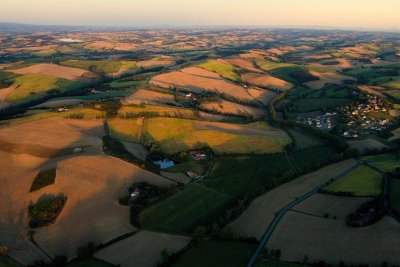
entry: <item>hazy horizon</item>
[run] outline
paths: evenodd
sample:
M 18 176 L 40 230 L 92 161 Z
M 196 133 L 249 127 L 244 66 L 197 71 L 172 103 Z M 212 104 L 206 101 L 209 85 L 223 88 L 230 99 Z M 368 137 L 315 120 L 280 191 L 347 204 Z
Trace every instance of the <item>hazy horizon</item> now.
M 50 25 L 97 26 L 138 27 L 151 27 L 164 26 L 175 27 L 208 26 L 289 27 L 309 27 L 390 30 L 400 30 L 400 17 L 397 12 L 400 8 L 400 1 L 394 0 L 384 0 L 380 1 L 370 0 L 283 0 L 279 1 L 261 0 L 249 0 L 245 2 L 237 0 L 222 0 L 215 2 L 208 0 L 185 0 L 156 0 L 149 2 L 122 0 L 87 0 L 83 2 L 76 0 L 34 0 L 30 1 L 22 0 L 3 0 L 2 9 L 0 13 L 2 22 Z

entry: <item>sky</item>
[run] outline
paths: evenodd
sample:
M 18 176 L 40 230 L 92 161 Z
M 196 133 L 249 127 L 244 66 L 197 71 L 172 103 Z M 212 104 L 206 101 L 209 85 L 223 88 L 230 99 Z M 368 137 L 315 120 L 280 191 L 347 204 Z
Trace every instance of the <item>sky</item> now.
M 312 27 L 317 26 L 339 28 L 400 29 L 400 0 L 0 0 L 0 22 L 7 22 L 58 25 L 111 26 L 153 27 L 164 26 L 264 26 L 270 27 L 283 26 Z

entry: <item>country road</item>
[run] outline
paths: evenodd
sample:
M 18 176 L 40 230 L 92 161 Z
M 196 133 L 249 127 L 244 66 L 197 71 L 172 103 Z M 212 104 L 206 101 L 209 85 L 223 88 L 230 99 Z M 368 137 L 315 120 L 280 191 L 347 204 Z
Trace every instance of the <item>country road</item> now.
M 322 184 L 305 194 L 299 197 L 296 197 L 296 199 L 285 206 L 278 212 L 273 220 L 262 237 L 255 251 L 248 262 L 247 267 L 253 267 L 255 264 L 259 256 L 265 247 L 273 233 L 275 229 L 285 214 L 291 209 L 295 206 L 326 187 L 330 184 L 338 180 L 358 167 L 362 162 L 356 162 L 358 163 L 345 171 L 330 179 L 329 181 Z

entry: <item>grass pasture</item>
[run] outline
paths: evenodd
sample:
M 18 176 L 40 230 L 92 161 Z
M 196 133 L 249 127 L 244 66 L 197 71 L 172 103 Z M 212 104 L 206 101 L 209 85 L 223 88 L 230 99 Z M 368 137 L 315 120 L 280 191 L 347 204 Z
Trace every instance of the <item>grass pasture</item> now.
M 194 184 L 166 199 L 146 209 L 139 214 L 139 225 L 145 229 L 149 229 L 175 233 L 187 233 L 192 231 L 194 227 L 200 223 L 207 223 L 209 219 L 218 214 L 230 203 L 231 199 L 230 197 L 202 185 Z
M 213 72 L 217 73 L 223 77 L 230 80 L 235 81 L 237 82 L 241 80 L 237 72 L 239 69 L 233 66 L 228 62 L 224 60 L 220 59 L 215 59 L 217 60 L 209 60 L 205 62 L 198 65 L 197 66 Z
M 190 149 L 208 146 L 217 154 L 230 153 L 238 153 L 242 154 L 249 153 L 255 153 L 257 154 L 281 152 L 286 144 L 292 142 L 285 132 L 281 131 L 268 131 L 247 129 L 245 124 L 241 125 L 222 123 L 204 123 L 190 120 L 173 118 L 146 118 L 144 125 L 144 131 L 143 142 L 152 141 L 159 144 L 162 150 L 168 154 L 172 154 Z
M 203 266 L 212 267 L 240 267 L 246 265 L 249 256 L 255 248 L 255 244 L 237 241 L 209 240 L 205 240 L 200 242 L 183 255 L 174 266 L 177 267 L 205 267 Z
M 354 170 L 343 177 L 339 180 L 328 186 L 325 191 L 332 193 L 349 193 L 352 195 L 360 197 L 371 196 L 377 196 L 381 193 L 382 181 L 382 175 L 374 170 L 367 166 L 360 166 Z

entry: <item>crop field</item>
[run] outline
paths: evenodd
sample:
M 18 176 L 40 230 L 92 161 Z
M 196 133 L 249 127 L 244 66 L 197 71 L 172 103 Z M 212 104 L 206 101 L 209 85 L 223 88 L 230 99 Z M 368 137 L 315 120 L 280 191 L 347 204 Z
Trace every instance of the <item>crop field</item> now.
M 94 257 L 121 267 L 142 266 L 156 266 L 158 262 L 162 262 L 162 256 L 161 252 L 164 250 L 171 254 L 176 253 L 188 245 L 191 239 L 190 237 L 173 235 L 144 231 L 140 231 L 129 238 L 124 239 L 96 252 Z
M 356 160 L 347 160 L 327 166 L 319 170 L 302 176 L 296 179 L 277 187 L 252 201 L 249 207 L 234 221 L 229 225 L 235 233 L 242 236 L 253 237 L 260 239 L 263 234 L 275 216 L 275 213 L 279 211 L 282 207 L 286 205 L 298 197 L 318 186 L 326 182 L 344 171 L 345 171 L 356 165 Z
M 359 167 L 343 177 L 339 180 L 330 185 L 325 189 L 327 192 L 338 193 L 349 193 L 355 196 L 377 196 L 381 193 L 382 183 L 382 175 L 374 170 L 367 166 L 359 166 Z
M 238 69 L 230 64 L 230 63 L 222 59 L 218 59 L 214 60 L 210 60 L 206 62 L 202 63 L 196 66 L 216 73 L 217 73 L 224 78 L 234 81 L 240 81 L 240 78 L 237 72 Z
M 194 112 L 192 109 L 188 109 L 175 107 L 160 106 L 152 105 L 143 105 L 145 106 L 139 105 L 141 106 L 124 106 L 118 110 L 118 118 L 132 118 L 145 116 L 146 117 L 150 116 L 151 117 L 169 117 L 188 118 L 193 119 L 196 117 Z
M 285 81 L 266 74 L 252 73 L 241 74 L 241 79 L 245 82 L 252 85 L 257 86 L 264 88 L 282 90 L 280 91 L 285 91 L 290 90 L 293 86 L 293 85 Z
M 108 120 L 109 131 L 111 137 L 124 141 L 140 143 L 142 139 L 143 123 L 143 119 L 141 118 L 137 118 L 139 119 L 128 119 L 130 120 L 114 119 Z
M 351 77 L 336 73 L 337 72 L 332 72 L 326 71 L 322 72 L 320 71 L 310 70 L 310 74 L 314 76 L 319 78 L 319 80 L 307 82 L 306 85 L 312 88 L 313 89 L 320 89 L 324 87 L 325 85 L 330 84 L 341 84 L 346 80 L 353 80 L 353 78 Z
M 148 60 L 138 61 L 136 64 L 138 67 L 145 68 L 166 67 L 171 66 L 175 64 L 175 61 L 167 59 L 163 60 Z
M 248 88 L 247 90 L 250 95 L 255 99 L 265 105 L 268 105 L 272 99 L 276 96 L 276 93 L 273 92 L 269 90 L 254 88 Z
M 265 116 L 266 111 L 262 109 L 244 105 L 224 100 L 220 100 L 217 102 L 208 102 L 201 104 L 201 109 L 207 110 L 208 111 L 213 112 L 230 115 L 242 116 L 246 116 L 246 117 L 250 116 L 253 118 L 258 119 Z
M 314 262 L 323 261 L 330 264 L 336 264 L 342 260 L 346 264 L 368 264 L 372 266 L 380 266 L 383 262 L 387 262 L 391 265 L 399 264 L 400 261 L 397 255 L 400 253 L 400 241 L 395 233 L 400 232 L 400 224 L 390 217 L 386 217 L 371 226 L 355 229 L 348 226 L 344 219 L 336 219 L 313 216 L 297 212 L 290 212 L 285 215 L 283 219 L 275 230 L 268 244 L 268 248 L 279 248 L 282 252 L 281 260 L 290 261 L 302 261 L 305 255 L 309 257 L 309 262 Z M 357 202 L 342 204 L 341 207 L 350 207 L 351 204 L 354 211 L 358 209 Z
M 97 73 L 110 75 L 111 74 L 122 74 L 123 72 L 132 71 L 138 69 L 136 62 L 132 61 L 90 61 L 66 60 L 68 61 L 63 61 L 59 64 L 66 66 L 77 68 L 85 69 Z
M 361 158 L 361 159 L 366 161 L 373 166 L 374 166 L 379 169 L 386 172 L 390 172 L 394 171 L 397 167 L 400 167 L 400 159 L 394 154 L 388 153 L 390 154 L 384 154 L 369 156 L 365 156 Z
M 190 149 L 208 146 L 217 154 L 228 153 L 250 153 L 252 152 L 257 154 L 282 152 L 283 146 L 291 142 L 290 138 L 285 132 L 277 130 L 273 131 L 267 131 L 255 129 L 248 129 L 244 126 L 234 124 L 211 122 L 204 124 L 205 123 L 190 120 L 170 118 L 149 118 L 145 120 L 143 142 L 152 141 L 158 143 L 163 151 L 168 154 L 172 154 Z M 158 130 L 163 128 L 163 131 Z
M 276 77 L 284 80 L 291 83 L 300 84 L 316 80 L 320 79 L 319 78 L 310 74 L 307 69 L 298 65 L 287 63 L 281 63 L 265 61 L 255 60 L 256 64 L 262 69 L 266 71 L 272 75 Z
M 295 64 L 283 63 L 281 63 L 269 61 L 256 60 L 255 63 L 262 69 L 266 71 L 270 71 L 275 70 L 281 68 L 297 66 Z
M 383 143 L 379 141 L 374 138 L 368 138 L 366 139 L 358 140 L 354 140 L 348 141 L 349 146 L 353 149 L 357 149 L 360 153 L 364 153 L 367 150 L 373 150 L 375 149 L 380 150 L 384 148 L 385 148 L 389 147 Z
M 230 82 L 224 79 L 216 73 L 197 67 L 189 67 L 176 71 L 157 75 L 150 80 L 150 84 L 156 86 L 168 89 L 174 88 L 183 89 L 196 93 L 207 91 L 214 92 L 220 94 L 224 94 L 230 97 L 243 101 L 254 102 L 254 99 L 249 95 L 244 87 Z
M 214 214 L 214 216 L 223 210 L 232 200 L 229 196 L 218 192 L 202 185 L 194 184 L 166 199 L 146 209 L 139 214 L 139 225 L 145 229 L 150 229 L 174 233 L 180 233 L 191 232 L 194 226 L 198 225 L 200 223 L 206 223 Z
M 362 197 L 336 196 L 325 194 L 318 193 L 313 195 L 304 201 L 294 207 L 291 211 L 296 212 L 327 219 L 340 221 L 345 222 L 349 214 L 353 212 L 358 208 L 364 203 L 368 201 L 373 200 L 373 197 Z
M 175 100 L 175 98 L 173 94 L 169 94 L 148 90 L 138 90 L 129 96 L 125 98 L 126 105 L 127 104 L 136 104 L 138 105 L 143 103 L 144 104 L 151 104 L 155 105 L 164 104 L 176 106 L 180 106 L 179 105 Z
M 57 163 L 57 179 L 55 184 L 35 193 L 31 196 L 34 200 L 44 193 L 51 194 L 58 192 L 63 192 L 68 196 L 68 200 L 56 223 L 48 227 L 37 230 L 34 239 L 49 252 L 53 255 L 64 254 L 70 258 L 74 256 L 78 247 L 88 242 L 102 242 L 134 230 L 129 224 L 129 208 L 119 205 L 118 199 L 132 182 L 140 182 L 144 181 L 166 187 L 175 185 L 172 182 L 136 166 L 112 157 L 104 155 L 82 156 L 67 159 Z M 70 229 L 67 233 L 64 229 Z M 68 239 L 68 244 L 64 241 Z
M 295 175 L 295 171 L 289 161 L 286 155 L 280 154 L 276 155 L 258 156 L 226 157 L 222 157 L 217 160 L 210 174 L 211 175 L 202 181 L 203 184 L 225 194 L 238 197 L 243 197 L 248 194 L 256 193 L 263 190 L 273 187 L 276 178 L 280 177 L 285 174 Z
M 65 79 L 47 75 L 39 74 L 26 74 L 15 78 L 13 85 L 14 89 L 10 92 L 9 92 L 5 98 L 5 102 L 6 101 L 18 104 L 31 101 L 39 99 L 58 92 L 63 92 L 72 88 L 78 84 L 72 81 Z
M 97 77 L 93 73 L 77 68 L 68 67 L 62 66 L 56 64 L 52 64 L 42 63 L 43 64 L 38 64 L 18 69 L 12 70 L 13 73 L 20 74 L 40 74 L 47 75 L 70 80 L 75 80 L 87 78 L 93 77 L 91 78 Z
M 390 187 L 391 189 L 390 195 L 391 207 L 393 207 L 400 215 L 400 179 L 393 179 L 392 178 Z
M 173 266 L 180 267 L 201 267 L 205 266 L 210 267 L 240 267 L 245 266 L 248 260 L 248 257 L 255 248 L 255 244 L 237 241 L 208 240 L 205 240 L 200 242 L 183 255 L 182 258 Z
M 239 68 L 247 70 L 253 72 L 262 72 L 260 69 L 256 68 L 255 64 L 251 61 L 246 60 L 239 57 L 236 57 L 232 58 L 226 58 L 225 61 L 226 61 L 232 65 L 233 65 Z

